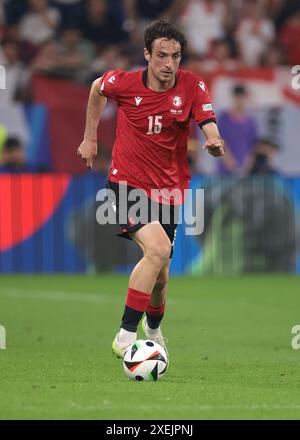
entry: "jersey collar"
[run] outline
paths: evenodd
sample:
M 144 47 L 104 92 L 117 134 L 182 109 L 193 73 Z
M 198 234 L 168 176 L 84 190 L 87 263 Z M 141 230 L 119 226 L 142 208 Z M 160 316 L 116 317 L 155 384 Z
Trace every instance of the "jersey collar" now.
M 160 92 L 156 92 L 150 89 L 149 88 L 147 85 L 147 81 L 148 69 L 144 69 L 142 73 L 142 79 L 144 87 L 148 89 L 149 90 L 153 91 L 155 93 L 164 93 L 169 91 L 175 88 L 176 87 L 178 78 L 177 77 L 178 71 L 175 78 L 175 81 L 174 86 L 167 90 Z

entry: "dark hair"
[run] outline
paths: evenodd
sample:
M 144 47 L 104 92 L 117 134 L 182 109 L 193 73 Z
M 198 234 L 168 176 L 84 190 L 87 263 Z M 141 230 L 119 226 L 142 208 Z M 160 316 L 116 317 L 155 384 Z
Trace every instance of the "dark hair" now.
M 8 137 L 5 142 L 3 148 L 6 150 L 14 150 L 19 148 L 22 147 L 22 144 L 19 138 L 15 137 Z
M 237 84 L 233 86 L 232 91 L 233 95 L 238 96 L 248 95 L 247 94 L 248 92 L 244 84 Z
M 77 22 L 76 20 L 70 20 L 66 22 L 61 30 L 62 34 L 65 31 L 76 31 L 82 33 L 80 26 Z
M 175 26 L 164 20 L 160 19 L 150 23 L 145 30 L 144 35 L 145 46 L 149 53 L 152 54 L 152 44 L 155 39 L 161 38 L 165 38 L 169 40 L 173 39 L 181 44 L 181 54 L 183 54 L 187 44 L 186 38 L 184 36 Z

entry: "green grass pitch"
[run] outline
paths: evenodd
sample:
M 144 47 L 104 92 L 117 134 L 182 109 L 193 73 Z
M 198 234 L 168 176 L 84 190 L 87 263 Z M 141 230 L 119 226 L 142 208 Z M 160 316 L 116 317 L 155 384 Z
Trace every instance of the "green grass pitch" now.
M 170 368 L 162 381 L 145 383 L 130 381 L 123 372 L 121 361 L 112 356 L 111 344 L 119 325 L 127 287 L 127 277 L 121 276 L 0 276 L 0 322 L 7 330 L 7 350 L 0 350 L 0 419 L 153 419 L 300 419 L 300 413 L 300 350 L 293 350 L 291 346 L 293 325 L 300 324 L 300 279 L 293 276 L 252 276 L 237 278 L 208 278 L 188 277 L 172 278 L 169 286 L 167 307 L 163 328 L 165 335 L 169 340 Z

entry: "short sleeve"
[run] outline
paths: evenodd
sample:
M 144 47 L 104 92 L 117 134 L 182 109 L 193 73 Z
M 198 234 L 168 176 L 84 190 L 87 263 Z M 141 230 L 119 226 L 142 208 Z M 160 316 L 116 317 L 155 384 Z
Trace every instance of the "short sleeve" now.
M 211 122 L 215 122 L 215 114 L 213 110 L 211 100 L 206 84 L 200 78 L 195 84 L 195 88 L 194 93 L 191 110 L 192 118 L 202 127 L 206 123 Z
M 114 100 L 117 100 L 122 90 L 122 86 L 124 74 L 124 71 L 118 70 L 113 70 L 105 73 L 99 79 L 99 89 L 101 93 L 102 94 L 107 97 Z

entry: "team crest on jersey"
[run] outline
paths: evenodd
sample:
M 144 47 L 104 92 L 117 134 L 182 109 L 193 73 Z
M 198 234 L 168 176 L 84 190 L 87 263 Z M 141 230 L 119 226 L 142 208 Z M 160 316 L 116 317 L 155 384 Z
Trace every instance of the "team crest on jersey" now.
M 174 96 L 173 99 L 173 105 L 177 107 L 180 107 L 182 104 L 182 98 L 179 96 Z

